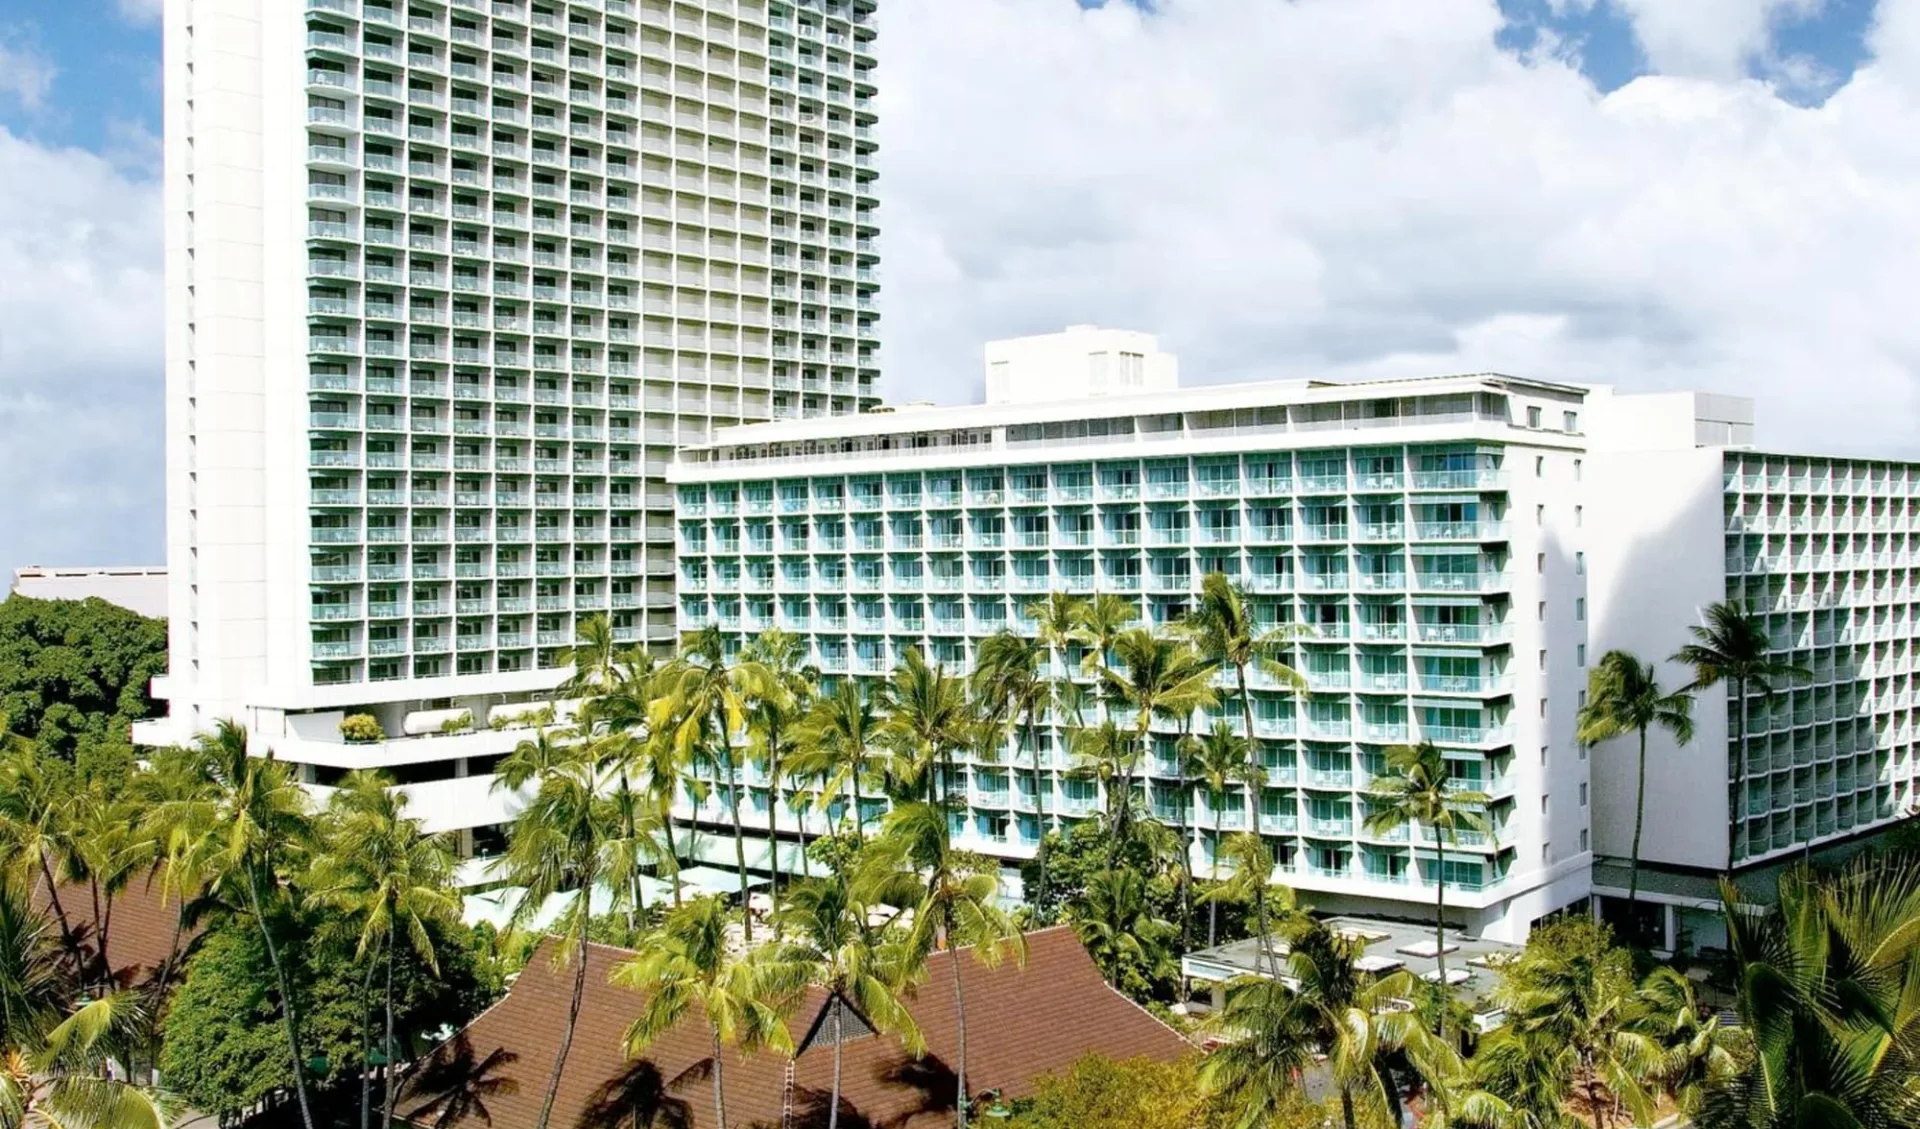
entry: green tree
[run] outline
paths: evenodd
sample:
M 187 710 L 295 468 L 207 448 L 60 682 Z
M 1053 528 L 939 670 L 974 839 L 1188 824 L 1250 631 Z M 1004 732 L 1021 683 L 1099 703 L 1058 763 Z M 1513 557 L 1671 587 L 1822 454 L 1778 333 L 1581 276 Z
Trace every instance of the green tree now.
M 988 637 L 979 644 L 974 677 L 980 688 L 979 696 L 989 705 L 990 717 L 1018 727 L 1023 742 L 1031 752 L 1033 789 L 1038 827 L 1044 835 L 1048 819 L 1046 797 L 1051 785 L 1043 769 L 1039 724 L 1052 696 L 1052 684 L 1041 672 L 1050 659 L 1040 643 L 1004 630 Z M 1045 856 L 1041 856 L 1037 870 L 1038 888 L 1031 899 L 1034 906 L 1044 905 L 1047 880 Z
M 1436 956 L 1439 984 L 1448 984 L 1445 962 L 1445 869 L 1447 848 L 1457 844 L 1459 830 L 1466 829 L 1490 836 L 1493 828 L 1483 811 L 1490 798 L 1484 793 L 1461 788 L 1446 757 L 1429 741 L 1414 745 L 1391 746 L 1386 752 L 1387 772 L 1374 780 L 1364 826 L 1368 832 L 1381 836 L 1416 824 L 1432 832 L 1437 853 L 1434 880 L 1436 907 Z
M 1734 970 L 1740 1026 L 1752 1043 L 1729 1084 L 1703 1102 L 1696 1122 L 1704 1129 L 1825 1129 L 1829 1126 L 1871 1128 L 1920 1125 L 1920 867 L 1910 858 L 1865 854 L 1835 876 L 1823 877 L 1805 868 L 1791 868 L 1778 878 L 1775 905 L 1754 905 L 1725 885 L 1725 915 Z
M 65 949 L 76 964 L 82 959 L 72 921 L 61 892 L 61 883 L 72 848 L 65 816 L 73 782 L 72 774 L 43 754 L 36 743 L 7 731 L 4 717 L 0 719 L 0 849 L 0 885 L 28 892 L 38 882 L 46 889 Z
M 674 909 L 633 959 L 615 967 L 611 978 L 615 984 L 643 991 L 649 996 L 640 1016 L 626 1029 L 624 1043 L 627 1055 L 637 1057 L 654 1041 L 680 1023 L 697 1004 L 707 1022 L 711 1044 L 711 1073 L 717 1126 L 726 1126 L 723 1046 L 732 1045 L 744 1051 L 766 1048 L 783 1054 L 792 1052 L 791 1037 L 784 1020 L 805 984 L 805 970 L 774 959 L 774 949 L 765 948 L 737 956 L 728 946 L 726 935 L 730 914 L 718 898 L 702 897 Z
M 461 907 L 453 888 L 455 857 L 444 837 L 424 834 L 420 820 L 406 815 L 407 799 L 382 772 L 353 771 L 331 798 L 321 823 L 320 848 L 309 876 L 309 898 L 315 905 L 343 913 L 355 934 L 355 961 L 366 961 L 378 954 L 384 969 L 382 1060 L 384 1064 L 383 1124 L 392 1124 L 399 1052 L 395 1034 L 395 971 L 402 939 L 436 976 L 440 970 L 428 922 L 454 923 Z M 366 1125 L 366 1092 L 363 1085 L 362 1125 Z
M 1274 919 L 1277 915 L 1290 928 L 1295 924 L 1300 913 L 1292 888 L 1273 883 L 1274 857 L 1264 838 L 1249 831 L 1231 837 L 1218 849 L 1232 868 L 1231 878 L 1206 894 L 1209 900 L 1230 899 L 1248 902 L 1253 906 L 1256 935 L 1261 941 L 1256 954 L 1256 964 L 1261 953 L 1270 964 L 1269 974 L 1277 978 L 1279 971 L 1268 940 L 1274 933 Z
M 1151 724 L 1157 717 L 1180 723 L 1218 701 L 1211 682 L 1216 668 L 1187 642 L 1157 634 L 1145 628 L 1130 628 L 1113 640 L 1112 650 L 1118 661 L 1118 669 L 1103 668 L 1099 677 L 1108 698 L 1126 704 L 1133 713 L 1133 739 L 1137 751 L 1132 765 L 1144 761 Z M 1117 807 L 1116 838 L 1124 838 L 1130 803 Z M 1132 771 L 1124 770 L 1118 784 L 1123 795 L 1132 795 Z
M 925 1044 L 902 998 L 914 972 L 908 947 L 885 939 L 867 926 L 868 906 L 857 899 L 846 876 L 834 875 L 792 885 L 781 915 L 796 937 L 778 957 L 783 967 L 805 969 L 810 979 L 826 990 L 831 1011 L 833 1060 L 827 1129 L 838 1129 L 842 1088 L 845 1009 L 850 1006 L 877 1031 L 899 1033 L 910 1053 L 920 1055 Z
M 1076 1061 L 1065 1073 L 1041 1076 L 1031 1097 L 1015 1100 L 1008 1129 L 1223 1129 L 1227 1122 L 1223 1105 L 1201 1093 L 1199 1076 L 1202 1060 L 1197 1055 L 1170 1063 L 1145 1058 L 1118 1060 L 1090 1054 Z M 1276 1108 L 1269 1110 L 1261 1123 L 1267 1129 L 1322 1129 L 1321 1111 L 1295 1089 L 1284 1095 Z
M 72 762 L 86 759 L 90 751 L 111 747 L 127 755 L 130 724 L 154 716 L 158 705 L 147 695 L 150 680 L 167 670 L 167 621 L 146 617 L 96 598 L 81 600 L 42 600 L 14 595 L 0 602 L 0 715 L 10 719 L 14 731 L 37 743 L 48 755 Z
M 536 1128 L 546 1129 L 576 1029 L 584 992 L 587 960 L 584 950 L 591 921 L 592 894 L 597 884 L 605 884 L 619 899 L 629 877 L 621 868 L 632 857 L 620 848 L 620 814 L 603 793 L 604 782 L 595 764 L 582 756 L 559 763 L 540 777 L 535 793 L 513 821 L 503 862 L 506 881 L 525 890 L 514 913 L 516 924 L 525 923 L 551 895 L 571 891 L 577 892 L 554 925 L 556 937 L 552 959 L 557 966 L 573 965 L 574 978 L 563 1035 L 552 1065 Z
M 780 889 L 779 818 L 782 806 L 786 803 L 785 788 L 792 771 L 791 759 L 797 749 L 803 724 L 817 691 L 818 673 L 805 664 L 806 646 L 805 640 L 776 628 L 763 633 L 748 645 L 747 654 L 766 668 L 771 690 L 752 699 L 746 716 L 752 759 L 761 765 L 768 781 L 770 894 L 777 902 Z M 804 821 L 800 829 L 804 857 Z
M 997 902 L 996 866 L 952 849 L 947 816 L 937 805 L 918 802 L 899 805 L 888 816 L 881 835 L 868 846 L 856 886 L 868 900 L 915 910 L 909 943 L 918 963 L 939 947 L 953 952 L 949 963 L 956 1014 L 957 1048 L 956 1079 L 956 1125 L 965 1129 L 971 1098 L 967 1085 L 968 1026 L 958 948 L 970 946 L 976 960 L 991 968 L 1010 950 L 1022 965 L 1026 956 L 1025 939 Z
M 891 674 L 884 699 L 884 716 L 878 738 L 890 753 L 891 774 L 902 787 L 904 795 L 924 798 L 944 813 L 952 811 L 952 798 L 944 793 L 951 782 L 953 755 L 968 744 L 974 720 L 963 681 L 940 665 L 930 664 L 918 648 L 909 649 Z
M 1778 696 L 1782 684 L 1812 679 L 1811 672 L 1775 655 L 1763 617 L 1750 613 L 1736 601 L 1711 603 L 1704 612 L 1705 623 L 1689 626 L 1693 641 L 1679 648 L 1670 661 L 1693 668 L 1694 678 L 1687 690 L 1707 689 L 1727 682 L 1734 705 L 1736 753 L 1733 804 L 1745 802 L 1748 750 L 1748 716 L 1751 700 L 1757 697 L 1763 705 Z M 1736 837 L 1741 831 L 1742 821 L 1730 812 L 1728 867 L 1732 866 L 1739 853 Z
M 829 806 L 829 797 L 844 791 L 847 798 L 847 812 L 856 841 L 864 841 L 866 821 L 862 813 L 862 780 L 874 780 L 882 775 L 886 761 L 878 743 L 882 719 L 876 705 L 877 696 L 858 680 L 840 679 L 812 704 L 794 763 L 795 771 L 824 779 L 822 806 Z
M 1316 1011 L 1278 979 L 1245 977 L 1228 986 L 1224 1007 L 1208 1023 L 1225 1041 L 1199 1064 L 1200 1092 L 1220 1104 L 1230 1129 L 1273 1129 L 1272 1115 L 1301 1101 L 1302 1074 L 1313 1065 L 1320 1020 Z
M 1238 784 L 1257 790 L 1265 783 L 1265 773 L 1252 757 L 1250 742 L 1238 736 L 1223 722 L 1217 721 L 1209 732 L 1196 741 L 1189 769 L 1205 789 L 1214 818 L 1214 837 L 1210 860 L 1210 881 L 1217 883 L 1220 854 L 1225 845 L 1223 811 L 1233 785 Z M 1218 944 L 1219 898 L 1209 903 L 1208 948 Z
M 658 727 L 671 733 L 685 761 L 711 741 L 711 757 L 717 780 L 729 806 L 742 906 L 749 900 L 749 878 L 740 812 L 739 759 L 733 739 L 746 731 L 750 706 L 759 699 L 785 694 L 773 671 L 764 663 L 745 655 L 729 660 L 725 638 L 716 624 L 684 635 L 680 654 L 661 671 L 665 704 Z M 752 942 L 752 918 L 744 919 L 747 941 Z M 724 782 L 717 779 L 719 772 L 727 774 Z
M 1285 966 L 1298 998 L 1315 1017 L 1316 1038 L 1327 1054 L 1327 1065 L 1338 1094 L 1345 1129 L 1357 1129 L 1361 1118 L 1398 1125 L 1401 1113 L 1398 1086 L 1392 1069 L 1396 1061 L 1406 1060 L 1422 1078 L 1437 1081 L 1456 1076 L 1459 1066 L 1451 1046 L 1425 1028 L 1418 1015 L 1401 1004 L 1417 995 L 1416 980 L 1405 970 L 1378 977 L 1355 967 L 1361 947 L 1317 922 L 1294 934 Z
M 192 865 L 229 904 L 240 906 L 258 931 L 280 998 L 280 1016 L 296 1096 L 306 1129 L 314 1129 L 301 1043 L 300 1017 L 290 961 L 273 926 L 274 916 L 293 908 L 295 891 L 284 883 L 285 876 L 299 873 L 312 840 L 312 825 L 307 794 L 284 765 L 271 758 L 249 756 L 247 730 L 224 719 L 194 743 L 194 766 L 204 785 L 175 801 L 176 807 L 161 817 L 172 825 L 198 829 L 193 838 L 206 853 Z
M 1147 895 L 1147 880 L 1139 871 L 1123 868 L 1093 875 L 1084 892 L 1069 907 L 1070 920 L 1081 941 L 1110 984 L 1135 1000 L 1145 1000 L 1159 993 L 1179 972 L 1169 947 L 1177 928 L 1152 912 Z
M 1653 663 L 1644 663 L 1627 651 L 1613 650 L 1604 654 L 1589 674 L 1588 699 L 1576 718 L 1576 740 L 1589 747 L 1632 732 L 1638 739 L 1635 818 L 1630 860 L 1628 919 L 1638 930 L 1637 905 L 1638 875 L 1645 807 L 1647 743 L 1648 731 L 1656 726 L 1669 732 L 1680 747 L 1690 743 L 1693 734 L 1692 697 L 1687 689 L 1669 692 L 1660 687 Z
M 1222 572 L 1215 571 L 1203 576 L 1198 602 L 1182 623 L 1183 632 L 1191 639 L 1203 657 L 1218 666 L 1234 669 L 1237 695 L 1241 706 L 1243 734 L 1251 749 L 1257 739 L 1248 672 L 1258 667 L 1291 693 L 1305 693 L 1307 680 L 1283 660 L 1295 641 L 1308 633 L 1302 625 L 1290 624 L 1262 631 L 1244 591 Z

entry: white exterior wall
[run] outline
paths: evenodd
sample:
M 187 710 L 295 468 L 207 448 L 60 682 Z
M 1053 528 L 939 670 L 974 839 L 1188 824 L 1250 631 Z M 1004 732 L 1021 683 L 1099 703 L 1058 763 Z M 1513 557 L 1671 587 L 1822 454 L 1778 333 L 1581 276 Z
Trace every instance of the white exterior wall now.
M 287 760 L 328 771 L 376 754 L 389 766 L 432 760 L 447 780 L 466 776 L 467 754 L 440 739 L 349 749 L 313 716 L 372 711 L 396 735 L 409 715 L 548 694 L 564 675 L 556 659 L 585 617 L 607 613 L 620 640 L 669 646 L 675 637 L 670 500 L 661 478 L 674 446 L 743 420 L 848 414 L 872 402 L 877 373 L 872 0 L 600 0 L 363 4 L 337 0 L 167 0 L 165 8 L 169 608 L 172 625 L 168 718 L 138 727 L 143 743 L 173 743 L 231 717 Z M 498 813 L 449 811 L 432 817 L 475 827 Z
M 1450 857 L 1483 864 L 1485 883 L 1448 883 L 1449 918 L 1494 937 L 1523 938 L 1533 920 L 1588 895 L 1587 813 L 1577 803 L 1587 768 L 1571 741 L 1584 582 L 1573 557 L 1583 535 L 1574 468 L 1586 438 L 1563 429 L 1563 412 L 1579 410 L 1580 390 L 1490 378 L 1352 386 L 1238 385 L 1047 406 L 991 405 L 731 429 L 678 462 L 683 630 L 717 622 L 737 643 L 775 625 L 806 638 L 811 660 L 830 676 L 882 676 L 909 646 L 964 671 L 979 640 L 999 629 L 1029 630 L 1021 609 L 1050 590 L 1133 594 L 1151 623 L 1179 613 L 1213 562 L 1230 561 L 1263 614 L 1312 623 L 1337 606 L 1349 627 L 1321 630 L 1302 650 L 1315 690 L 1302 704 L 1256 681 L 1261 742 L 1270 772 L 1257 811 L 1283 862 L 1276 875 L 1331 912 L 1430 913 L 1432 850 L 1371 838 L 1358 829 L 1369 767 L 1387 745 L 1430 737 L 1485 775 L 1500 825 L 1494 843 L 1463 846 Z M 1052 822 L 1091 814 L 1099 801 L 1074 785 L 1057 741 L 1033 796 L 1032 752 L 1010 748 L 997 767 L 974 766 L 962 844 L 1009 860 L 1032 855 L 1042 798 Z M 1382 583 L 1354 571 L 1331 583 L 1306 569 L 1332 554 L 1353 570 L 1388 555 L 1412 578 Z M 1452 395 L 1498 404 L 1498 415 L 1419 416 L 1411 398 Z M 1484 680 L 1455 697 L 1421 659 L 1471 658 Z M 1463 536 L 1431 516 L 1460 496 L 1476 499 L 1484 527 Z M 1430 707 L 1462 706 L 1482 719 L 1484 734 L 1426 725 Z M 1481 471 L 1422 475 L 1423 455 L 1471 450 Z M 1170 819 L 1176 778 L 1148 764 L 1149 804 Z M 1444 606 L 1473 610 L 1481 629 L 1421 627 Z M 1471 575 L 1450 579 L 1426 569 L 1462 549 L 1479 563 Z M 1207 540 L 1205 512 L 1231 508 L 1238 516 L 1234 537 Z M 1191 535 L 1156 540 L 1155 512 L 1186 513 Z M 1409 621 L 1399 634 L 1370 625 L 1365 608 L 1390 605 Z M 1373 678 L 1363 654 L 1404 661 L 1402 681 Z M 1332 506 L 1349 515 L 1339 537 L 1309 521 Z M 1282 537 L 1255 530 L 1275 507 L 1293 515 Z M 1124 435 L 1087 436 L 1088 418 L 1127 421 Z M 1022 515 L 1047 514 L 1048 532 L 1026 546 Z M 742 808 L 761 826 L 768 801 L 761 786 Z M 1131 512 L 1141 532 L 1129 541 L 1106 523 Z M 1244 799 L 1224 813 L 1229 831 L 1250 826 Z M 1139 469 L 1134 494 L 1102 476 Z M 1403 407 L 1402 418 L 1381 418 L 1368 406 L 1383 401 Z M 1346 811 L 1350 819 L 1315 823 L 1314 811 Z M 1392 882 L 1373 866 L 1414 866 Z M 1526 427 L 1528 406 L 1542 407 L 1542 427 Z M 1310 649 L 1336 665 L 1323 672 L 1304 655 Z M 1213 816 L 1198 802 L 1192 818 L 1207 829 Z M 879 483 L 880 494 L 864 502 L 858 483 Z M 1398 513 L 1405 528 L 1365 524 Z M 1337 483 L 1320 470 L 1330 456 L 1340 468 Z M 1077 513 L 1093 521 L 1086 535 L 1074 533 Z M 1179 467 L 1177 486 L 1151 477 Z M 1275 464 L 1288 468 L 1283 482 L 1264 477 Z M 1046 574 L 1020 571 L 1044 558 Z M 1382 455 L 1399 469 L 1373 470 Z
M 984 346 L 986 403 L 1030 403 L 1171 390 L 1178 386 L 1177 357 L 1159 350 L 1157 338 L 1151 334 L 1081 325 L 1057 333 L 991 341 Z

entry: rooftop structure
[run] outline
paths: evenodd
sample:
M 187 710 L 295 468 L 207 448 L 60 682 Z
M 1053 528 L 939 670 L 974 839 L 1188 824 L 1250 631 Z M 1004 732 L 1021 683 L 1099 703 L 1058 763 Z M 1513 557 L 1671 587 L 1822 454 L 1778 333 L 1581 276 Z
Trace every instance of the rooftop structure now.
M 1007 1099 L 1027 1095 L 1040 1075 L 1065 1070 L 1086 1054 L 1173 1061 L 1194 1050 L 1182 1036 L 1107 985 L 1069 927 L 1056 927 L 1028 934 L 1026 967 L 1010 960 L 986 969 L 965 949 L 932 954 L 924 983 L 907 1003 L 927 1046 L 923 1057 L 908 1056 L 897 1036 L 876 1034 L 850 1009 L 842 1013 L 843 1070 L 841 1124 L 924 1129 L 952 1124 L 957 1035 L 949 963 L 958 960 L 970 1030 L 995 1033 L 968 1045 L 967 1075 L 974 1096 L 995 1090 Z M 708 1076 L 695 1068 L 712 1054 L 705 1026 L 695 1017 L 664 1034 L 637 1060 L 622 1053 L 622 1034 L 647 1004 L 645 994 L 608 985 L 609 970 L 634 955 L 625 949 L 589 945 L 586 993 L 553 1114 L 554 1125 L 594 1124 L 594 1112 L 612 1103 L 643 1098 L 672 1112 L 665 1122 L 712 1129 L 714 1113 Z M 543 949 L 530 958 L 508 995 L 432 1055 L 410 1081 L 405 1106 L 411 1109 L 486 1080 L 486 1111 L 467 1110 L 444 1122 L 432 1121 L 437 1105 L 419 1120 L 448 1129 L 532 1124 L 537 1115 L 569 1003 L 573 973 L 552 963 Z M 826 992 L 815 988 L 787 1022 L 797 1050 L 789 1083 L 784 1055 L 730 1056 L 724 1074 L 728 1115 L 740 1124 L 818 1127 L 827 1123 L 834 1033 Z
M 149 617 L 164 618 L 168 615 L 168 585 L 166 568 L 157 566 L 57 567 L 32 565 L 14 570 L 11 592 L 28 598 L 70 600 L 98 598 Z
M 1171 390 L 1178 386 L 1177 357 L 1159 350 L 1157 340 L 1152 334 L 1077 325 L 1058 333 L 992 341 L 985 345 L 985 398 L 987 403 L 1030 403 Z

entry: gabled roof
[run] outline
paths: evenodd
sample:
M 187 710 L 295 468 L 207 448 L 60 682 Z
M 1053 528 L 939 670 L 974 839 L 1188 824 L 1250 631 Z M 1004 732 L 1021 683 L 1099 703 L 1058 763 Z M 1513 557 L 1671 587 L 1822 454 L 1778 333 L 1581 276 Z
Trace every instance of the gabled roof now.
M 158 869 L 133 877 L 121 891 L 109 897 L 102 891 L 97 902 L 92 887 L 84 883 L 66 883 L 59 888 L 58 903 L 80 952 L 89 964 L 97 964 L 103 935 L 113 980 L 122 987 L 142 985 L 153 979 L 174 949 L 181 902 L 179 894 L 167 895 Z M 34 884 L 32 901 L 53 920 L 56 937 L 60 927 L 44 882 Z M 179 930 L 178 944 L 184 954 L 200 928 L 190 924 Z
M 1030 1092 L 1038 1076 L 1063 1071 L 1084 1054 L 1172 1061 L 1194 1049 L 1180 1034 L 1108 987 L 1070 929 L 1057 927 L 1028 934 L 1029 959 L 1024 969 L 1009 961 L 989 970 L 961 949 L 957 964 L 967 999 L 969 1089 L 976 1094 L 994 1088 L 1012 1097 Z M 652 1124 L 714 1129 L 710 1038 L 698 1009 L 636 1061 L 622 1055 L 622 1033 L 644 1007 L 644 994 L 608 984 L 610 970 L 633 955 L 626 949 L 594 945 L 586 951 L 586 989 L 550 1129 L 624 1129 Z M 401 1112 L 417 1125 L 465 1129 L 522 1129 L 535 1123 L 564 1028 L 576 969 L 553 966 L 550 941 L 535 954 L 507 996 L 427 1059 L 408 1086 Z M 922 1129 L 951 1123 L 958 1041 L 952 988 L 956 954 L 937 953 L 908 1004 L 928 1047 L 918 1060 L 905 1053 L 898 1036 L 845 1034 L 841 1123 L 847 1129 Z M 808 1043 L 830 996 L 817 988 L 795 1009 L 788 1028 L 801 1051 L 793 1069 L 793 1129 L 825 1126 L 832 1065 L 832 1035 L 823 1030 Z M 780 1127 L 787 1082 L 785 1058 L 765 1052 L 746 1057 L 727 1047 L 721 1061 L 729 1119 L 736 1126 Z

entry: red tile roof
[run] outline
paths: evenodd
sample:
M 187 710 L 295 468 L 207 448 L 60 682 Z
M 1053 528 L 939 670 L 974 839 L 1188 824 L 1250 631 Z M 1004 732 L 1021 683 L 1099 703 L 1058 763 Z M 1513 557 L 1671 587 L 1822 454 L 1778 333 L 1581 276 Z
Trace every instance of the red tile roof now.
M 976 1095 L 992 1088 L 1015 1097 L 1029 1092 L 1039 1075 L 1064 1070 L 1085 1054 L 1172 1061 L 1194 1050 L 1182 1036 L 1107 985 L 1069 927 L 1057 927 L 1028 934 L 1028 964 L 986 968 L 961 949 L 960 970 L 967 1000 L 969 1089 Z M 565 1023 L 575 970 L 553 966 L 543 945 L 505 997 L 424 1062 L 401 1109 L 417 1124 L 455 1129 L 526 1129 L 535 1124 Z M 612 1129 L 634 1125 L 634 1110 L 657 1109 L 661 1126 L 714 1129 L 709 1036 L 697 1011 L 635 1061 L 624 1058 L 621 1036 L 645 1003 L 644 994 L 608 984 L 611 969 L 632 955 L 627 949 L 591 945 L 587 954 L 587 988 L 550 1129 Z M 845 1044 L 840 1124 L 848 1129 L 922 1129 L 951 1123 L 957 1042 L 949 953 L 937 953 L 908 1005 L 928 1045 L 916 1061 L 892 1034 L 862 1038 Z M 786 1062 L 778 1053 L 743 1056 L 729 1046 L 722 1059 L 728 1117 L 733 1126 L 781 1126 Z M 794 1067 L 794 1129 L 825 1126 L 833 1050 L 825 1040 L 803 1052 Z M 815 989 L 788 1020 L 796 1044 L 802 1040 L 827 998 Z
M 77 943 L 89 962 L 97 961 L 104 920 L 107 956 L 113 965 L 114 979 L 123 986 L 139 985 L 153 977 L 174 947 L 176 919 L 182 899 L 176 894 L 163 897 L 161 877 L 157 871 L 132 879 L 124 889 L 109 899 L 103 893 L 96 916 L 92 887 L 85 883 L 61 885 L 58 900 Z M 44 883 L 36 883 L 33 901 L 53 916 Z M 181 932 L 179 942 L 183 950 L 198 930 L 190 926 Z M 55 936 L 60 927 L 55 919 Z

